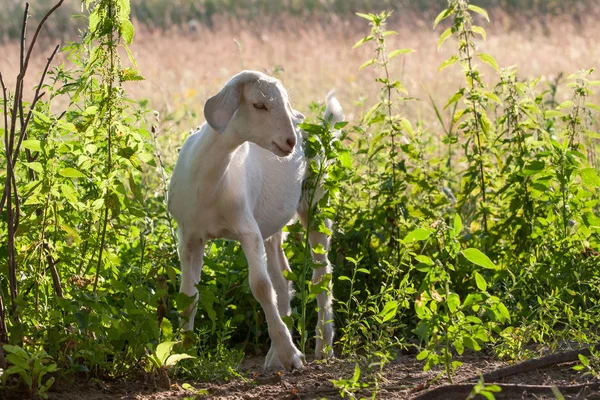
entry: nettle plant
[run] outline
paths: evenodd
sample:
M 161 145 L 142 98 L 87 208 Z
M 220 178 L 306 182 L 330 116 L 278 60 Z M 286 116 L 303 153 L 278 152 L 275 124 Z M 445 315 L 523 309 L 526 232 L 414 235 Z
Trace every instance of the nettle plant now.
M 486 11 L 463 0 L 448 0 L 448 7 L 439 14 L 434 24 L 451 23 L 439 38 L 440 47 L 454 37 L 457 53 L 441 63 L 439 70 L 461 66 L 466 83 L 439 109 L 430 95 L 432 106 L 444 130 L 441 140 L 448 148 L 440 151 L 433 132 L 427 132 L 421 122 L 414 124 L 396 113 L 399 105 L 410 100 L 401 83 L 390 78 L 389 64 L 394 57 L 409 50 L 386 51 L 386 37 L 395 34 L 384 27 L 389 14 L 358 14 L 369 21 L 372 31 L 355 45 L 373 43 L 376 56 L 362 65 L 382 72 L 377 81 L 382 87 L 381 100 L 366 110 L 359 123 L 350 131 L 351 151 L 356 154 L 354 173 L 340 191 L 344 201 L 338 212 L 339 229 L 337 233 L 339 283 L 336 287 L 341 336 L 339 340 L 343 354 L 354 355 L 374 342 L 379 349 L 395 349 L 413 341 L 421 349 L 418 358 L 425 360 L 426 370 L 442 363 L 449 380 L 460 363 L 455 357 L 467 349 L 478 351 L 493 344 L 499 356 L 514 358 L 527 356 L 525 345 L 533 343 L 553 344 L 562 339 L 592 342 L 596 336 L 588 325 L 597 318 L 598 273 L 590 266 L 598 264 L 598 167 L 595 160 L 598 135 L 594 119 L 598 106 L 589 101 L 598 82 L 591 79 L 592 69 L 569 76 L 571 100 L 557 103 L 559 78 L 546 90 L 539 89 L 540 79 L 521 81 L 516 68 L 501 68 L 492 56 L 477 51 L 476 41 L 487 38 L 486 30 L 474 22 L 478 19 L 490 20 Z M 384 327 L 389 336 L 373 339 L 374 325 Z M 483 71 L 491 71 L 498 82 L 488 86 Z
M 32 354 L 42 349 L 63 371 L 93 371 L 101 374 L 118 375 L 144 358 L 147 347 L 159 342 L 160 333 L 156 315 L 156 305 L 167 289 L 157 293 L 154 279 L 160 266 L 172 263 L 175 254 L 169 240 L 167 222 L 150 217 L 164 208 L 163 198 L 148 196 L 142 191 L 145 172 L 154 167 L 153 147 L 148 132 L 141 128 L 146 113 L 143 108 L 135 109 L 122 88 L 123 82 L 141 80 L 128 47 L 133 38 L 133 27 L 129 19 L 129 2 L 125 0 L 84 1 L 90 25 L 79 43 L 71 43 L 62 49 L 68 59 L 68 66 L 51 67 L 58 48 L 53 52 L 31 104 L 23 102 L 16 108 L 27 120 L 16 133 L 22 150 L 12 158 L 13 171 L 2 170 L 2 176 L 12 180 L 11 200 L 8 204 L 10 217 L 2 220 L 0 258 L 4 267 L 9 252 L 11 269 L 18 272 L 10 283 L 12 312 L 8 317 L 5 341 L 24 347 Z M 24 89 L 22 81 L 12 97 L 5 96 L 5 107 L 13 98 L 18 105 Z M 128 53 L 130 66 L 124 66 L 120 56 L 121 49 Z M 7 252 L 5 223 L 12 227 L 8 232 L 10 246 Z M 6 117 L 17 122 L 19 113 L 5 113 Z M 61 4 L 61 0 L 45 18 L 44 22 Z M 2 295 L 6 293 L 6 281 L 2 280 Z M 3 155 L 17 148 L 8 146 Z
M 320 118 L 314 123 L 303 123 L 298 126 L 307 134 L 304 143 L 304 151 L 308 161 L 307 167 L 308 173 L 303 189 L 309 207 L 307 232 L 314 230 L 330 236 L 334 233 L 325 223 L 326 218 L 333 221 L 337 220 L 337 210 L 340 206 L 339 189 L 341 185 L 349 176 L 348 170 L 352 165 L 352 159 L 350 153 L 342 144 L 345 134 L 342 130 L 348 122 L 333 122 Z M 291 317 L 285 321 L 290 327 L 295 324 L 300 335 L 300 350 L 304 353 L 309 336 L 306 328 L 312 315 L 309 314 L 308 305 L 315 301 L 317 295 L 324 292 L 333 290 L 333 274 L 324 274 L 319 281 L 310 281 L 313 268 L 322 268 L 323 265 L 312 262 L 311 251 L 320 254 L 325 254 L 325 250 L 321 244 L 311 249 L 308 232 L 301 236 L 302 228 L 298 223 L 286 228 L 294 237 L 303 239 L 291 241 L 284 251 L 291 252 L 290 257 L 294 272 L 284 272 L 285 278 L 296 283 L 297 295 L 300 305 L 294 309 Z M 317 113 L 322 115 L 322 108 L 315 104 L 311 107 Z M 317 202 L 321 186 L 323 194 Z

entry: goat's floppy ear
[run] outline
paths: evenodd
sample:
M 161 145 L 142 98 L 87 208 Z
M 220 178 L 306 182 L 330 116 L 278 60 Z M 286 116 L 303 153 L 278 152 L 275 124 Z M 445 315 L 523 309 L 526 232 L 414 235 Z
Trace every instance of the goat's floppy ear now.
M 292 109 L 292 115 L 294 118 L 296 120 L 301 122 L 302 121 L 305 119 L 305 116 L 300 112 L 296 110 Z
M 301 123 L 305 118 L 305 116 L 300 112 L 292 108 L 292 107 L 288 100 L 287 105 L 292 117 L 292 120 L 296 123 Z
M 222 88 L 220 92 L 207 100 L 204 107 L 204 113 L 207 123 L 215 130 L 220 133 L 223 133 L 235 113 L 239 107 L 244 86 L 230 81 Z
M 227 82 L 220 92 L 206 101 L 204 108 L 204 113 L 206 121 L 212 128 L 220 133 L 223 133 L 235 113 L 239 107 L 245 84 L 260 78 L 259 73 L 252 71 L 242 71 Z

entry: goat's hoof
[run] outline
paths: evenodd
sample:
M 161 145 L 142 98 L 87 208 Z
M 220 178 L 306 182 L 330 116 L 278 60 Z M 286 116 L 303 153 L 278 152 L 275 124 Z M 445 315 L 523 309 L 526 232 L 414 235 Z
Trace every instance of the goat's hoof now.
M 287 352 L 283 356 L 278 353 L 274 346 L 272 346 L 269 351 L 266 357 L 264 367 L 265 370 L 279 370 L 284 369 L 290 371 L 294 369 L 303 369 L 303 354 L 294 346 Z
M 265 371 L 270 370 L 278 370 L 283 369 L 283 365 L 280 361 L 274 346 L 272 345 L 270 349 L 267 354 L 265 361 L 264 368 Z
M 301 370 L 303 367 L 303 357 L 302 353 L 297 350 L 296 349 L 296 353 L 292 355 L 289 359 L 284 361 L 280 359 L 280 360 L 286 369 L 292 371 L 290 370 L 296 369 Z

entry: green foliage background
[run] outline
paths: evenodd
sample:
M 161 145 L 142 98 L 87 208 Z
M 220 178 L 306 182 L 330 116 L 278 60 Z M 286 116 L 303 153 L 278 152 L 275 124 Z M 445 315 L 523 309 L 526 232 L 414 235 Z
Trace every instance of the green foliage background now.
M 427 131 L 420 120 L 410 121 L 402 115 L 402 104 L 415 100 L 389 71 L 388 65 L 410 55 L 411 49 L 387 49 L 385 38 L 396 33 L 385 27 L 389 13 L 359 14 L 370 26 L 357 46 L 373 46 L 376 55 L 360 68 L 376 68 L 381 97 L 351 125 L 330 126 L 318 119 L 324 108 L 315 102 L 312 122 L 301 126 L 310 134 L 306 145 L 310 154 L 320 154 L 322 162 L 310 164 L 313 172 L 324 179 L 327 192 L 312 223 L 324 231 L 323 217 L 335 220 L 330 258 L 336 269 L 332 277 L 337 331 L 336 351 L 343 357 L 365 357 L 383 365 L 405 348 L 415 347 L 427 370 L 441 365 L 450 380 L 465 349 L 491 351 L 501 359 L 529 358 L 536 346 L 556 347 L 560 342 L 597 343 L 596 327 L 600 321 L 600 219 L 598 162 L 598 106 L 589 100 L 600 84 L 595 71 L 575 71 L 566 80 L 543 86 L 538 80 L 521 81 L 516 68 L 506 68 L 491 55 L 478 53 L 476 43 L 487 36 L 485 28 L 474 25 L 470 15 L 488 13 L 464 0 L 450 0 L 435 20 L 440 32 L 439 46 L 454 46 L 456 52 L 439 67 L 462 69 L 465 80 L 450 99 L 427 98 L 436 111 L 442 131 Z M 194 300 L 177 293 L 179 272 L 175 230 L 165 208 L 165 190 L 171 167 L 163 164 L 154 114 L 126 96 L 122 83 L 143 79 L 128 49 L 135 35 L 129 15 L 137 9 L 126 0 L 84 1 L 87 28 L 79 41 L 63 48 L 72 64 L 52 68 L 44 99 L 32 111 L 33 118 L 16 165 L 16 180 L 21 203 L 16 243 L 19 294 L 12 299 L 8 284 L 6 210 L 0 223 L 0 283 L 7 314 L 10 373 L 5 374 L 3 385 L 16 384 L 6 376 L 20 376 L 32 392 L 42 395 L 52 383 L 41 378 L 49 373 L 64 379 L 81 373 L 104 377 L 122 377 L 133 371 L 166 371 L 166 348 L 180 353 L 179 362 L 167 365 L 179 376 L 223 380 L 234 376 L 243 352 L 266 351 L 267 332 L 261 310 L 248 289 L 246 261 L 237 244 L 215 240 L 207 249 L 195 333 L 179 332 L 179 315 Z M 327 282 L 309 282 L 306 240 L 298 224 L 293 224 L 284 250 L 295 272 L 288 277 L 298 288 L 292 320 L 303 346 L 314 341 L 315 295 L 328 288 Z M 51 105 L 60 98 L 69 100 L 65 113 L 55 114 Z M 483 67 L 492 72 L 496 82 L 490 87 L 480 78 Z M 570 100 L 557 104 L 556 91 L 568 91 Z M 56 268 L 63 295 L 51 273 Z M 7 180 L 7 168 L 1 167 L 0 179 Z M 36 359 L 37 370 L 23 366 Z M 6 160 L 7 146 L 0 149 L 0 158 Z M 343 128 L 341 139 L 331 132 Z

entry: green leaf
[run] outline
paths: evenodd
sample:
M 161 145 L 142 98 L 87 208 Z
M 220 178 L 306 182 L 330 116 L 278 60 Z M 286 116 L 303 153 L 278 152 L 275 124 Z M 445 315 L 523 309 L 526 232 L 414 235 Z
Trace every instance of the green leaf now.
M 420 361 L 421 361 L 427 358 L 429 354 L 429 351 L 427 350 L 422 350 L 416 357 L 417 360 Z
M 365 19 L 370 21 L 373 22 L 375 21 L 375 16 L 373 14 L 355 13 L 358 16 Z
M 327 252 L 323 245 L 324 244 L 318 243 L 314 248 L 313 246 L 311 250 L 316 254 L 322 255 L 327 254 Z
M 485 53 L 481 53 L 477 54 L 478 58 L 483 62 L 489 65 L 497 71 L 499 72 L 499 67 L 496 61 L 493 56 L 490 55 Z
M 388 55 L 388 59 L 392 59 L 399 55 L 406 54 L 416 51 L 412 49 L 398 49 L 391 51 Z
M 354 382 L 358 382 L 360 377 L 361 372 L 358 364 L 359 363 L 355 364 L 355 368 L 354 372 L 353 379 Z
M 480 26 L 473 25 L 471 29 L 472 29 L 472 31 L 482 36 L 482 37 L 485 41 L 487 37 L 486 32 L 484 28 Z
M 25 163 L 25 165 L 34 171 L 39 173 L 43 173 L 43 167 L 41 163 L 37 162 L 28 162 L 30 163 Z
M 4 371 L 5 376 L 6 375 L 10 375 L 19 374 L 22 376 L 25 375 L 28 375 L 27 371 L 28 373 L 29 368 L 26 370 L 21 367 L 17 366 L 12 366 L 8 368 Z
M 377 59 L 370 59 L 359 67 L 359 71 L 377 62 Z
M 163 364 L 167 367 L 171 367 L 175 365 L 180 361 L 186 359 L 192 359 L 196 357 L 186 354 L 172 354 L 167 358 L 165 364 Z
M 487 289 L 487 283 L 485 279 L 484 279 L 482 275 L 475 271 L 474 274 L 475 279 L 478 289 L 485 292 Z
M 499 303 L 497 307 L 498 307 L 498 310 L 503 318 L 504 321 L 509 321 L 511 320 L 511 316 L 509 311 L 506 306 L 502 303 Z
M 353 163 L 352 156 L 349 152 L 345 151 L 340 153 L 338 158 L 344 168 L 351 168 Z
M 100 20 L 100 17 L 98 12 L 98 8 L 96 8 L 89 16 L 88 30 L 93 33 L 95 32 L 97 27 Z
M 457 92 L 449 99 L 447 104 L 444 106 L 444 110 L 445 110 L 451 105 L 459 101 L 464 95 L 464 89 L 462 89 Z
M 434 264 L 434 262 L 428 257 L 424 255 L 418 255 L 414 258 L 421 263 L 431 266 L 435 265 Z
M 324 274 L 319 281 L 315 282 L 316 283 L 311 282 L 309 286 L 310 293 L 314 295 L 317 295 L 324 292 L 329 289 L 329 285 L 331 281 L 332 275 L 330 274 Z
M 43 394 L 42 397 L 44 397 L 46 392 L 48 391 L 55 381 L 55 379 L 54 377 L 50 377 L 40 388 L 38 392 Z
M 468 7 L 468 9 L 481 15 L 484 16 L 487 21 L 490 22 L 489 16 L 487 12 L 487 11 L 480 7 L 470 4 Z
M 431 234 L 431 231 L 423 228 L 418 228 L 414 230 L 407 234 L 403 240 L 404 243 L 411 243 L 417 241 L 423 241 L 429 238 Z
M 132 23 L 127 19 L 121 22 L 120 31 L 121 36 L 123 39 L 127 44 L 131 44 L 133 40 L 134 34 L 134 27 Z
M 363 44 L 374 39 L 375 38 L 371 35 L 364 37 L 358 41 L 358 42 L 354 44 L 352 48 L 357 48 Z
M 565 114 L 561 112 L 554 110 L 548 110 L 544 112 L 544 118 L 547 119 L 558 117 L 565 117 Z
M 580 171 L 580 175 L 584 183 L 591 186 L 600 187 L 600 178 L 597 174 L 594 168 L 586 168 L 581 170 Z
M 14 354 L 10 354 L 6 355 L 6 359 L 12 364 L 25 370 L 29 370 L 30 368 L 29 362 L 29 358 L 24 358 L 20 355 L 16 354 L 12 353 Z
M 284 270 L 283 273 L 284 278 L 290 281 L 296 282 L 298 279 L 297 275 L 292 271 L 290 270 Z
M 460 234 L 463 228 L 463 226 L 461 218 L 459 214 L 456 214 L 454 220 L 453 233 L 455 237 L 458 237 Z
M 64 168 L 59 171 L 60 175 L 64 177 L 70 178 L 74 178 L 85 177 L 85 175 L 79 171 L 73 168 Z
M 402 127 L 403 131 L 408 133 L 411 137 L 415 137 L 415 132 L 410 121 L 406 118 L 401 118 L 399 122 Z
M 484 268 L 497 270 L 498 268 L 487 256 L 477 249 L 473 248 L 469 248 L 462 251 L 461 250 L 461 254 L 468 260 L 474 264 L 480 266 Z
M 33 151 L 41 151 L 41 142 L 38 140 L 24 140 L 21 145 L 22 148 L 27 149 Z
M 459 60 L 458 56 L 455 55 L 444 61 L 441 64 L 438 68 L 438 73 L 442 71 L 444 69 L 454 64 Z
M 499 97 L 495 94 L 491 92 L 485 91 L 487 92 L 484 92 L 485 97 L 501 105 L 502 103 Z
M 178 343 L 174 341 L 165 341 L 167 342 L 160 343 L 157 347 L 155 353 L 156 356 L 163 366 L 170 355 L 174 346 L 174 345 Z
M 191 304 L 195 302 L 195 297 L 193 297 L 189 296 L 182 292 L 179 292 L 175 298 L 176 309 L 180 312 L 181 312 L 188 308 Z
M 458 294 L 454 293 L 450 293 L 446 301 L 449 311 L 452 313 L 456 312 L 456 311 L 460 305 L 460 298 Z
M 600 105 L 594 104 L 596 103 L 587 102 L 585 103 L 586 107 L 587 107 L 596 111 L 600 112 Z
M 388 302 L 387 302 L 383 309 L 378 314 L 381 319 L 381 324 L 390 320 L 396 315 L 398 307 L 398 302 L 396 301 L 390 301 Z
M 534 160 L 529 163 L 524 167 L 522 171 L 524 175 L 529 176 L 534 175 L 544 170 L 546 164 L 542 161 Z
M 140 75 L 139 75 L 138 71 L 132 68 L 125 68 L 121 70 L 121 81 L 125 82 L 126 81 L 143 81 L 144 77 Z
M 213 304 L 217 301 L 216 297 L 209 287 L 205 286 L 200 286 L 199 293 L 199 300 L 207 314 L 213 323 L 217 322 L 216 321 L 217 315 L 214 309 Z
M 434 22 L 433 28 L 435 29 L 439 23 L 451 15 L 453 11 L 453 7 L 450 7 L 439 13 Z
M 6 353 L 10 353 L 15 354 L 25 359 L 29 359 L 30 357 L 28 353 L 22 348 L 19 346 L 7 344 L 3 346 L 3 348 Z
M 476 340 L 469 336 L 464 336 L 463 341 L 464 345 L 469 348 L 473 350 L 477 351 L 481 350 L 481 346 L 479 344 Z
M 571 108 L 574 104 L 575 103 L 571 100 L 568 100 L 563 102 L 556 107 L 557 110 L 560 110 L 566 108 Z
M 438 50 L 442 47 L 445 42 L 452 34 L 452 27 L 451 27 L 447 29 L 440 35 L 440 37 L 438 41 Z

